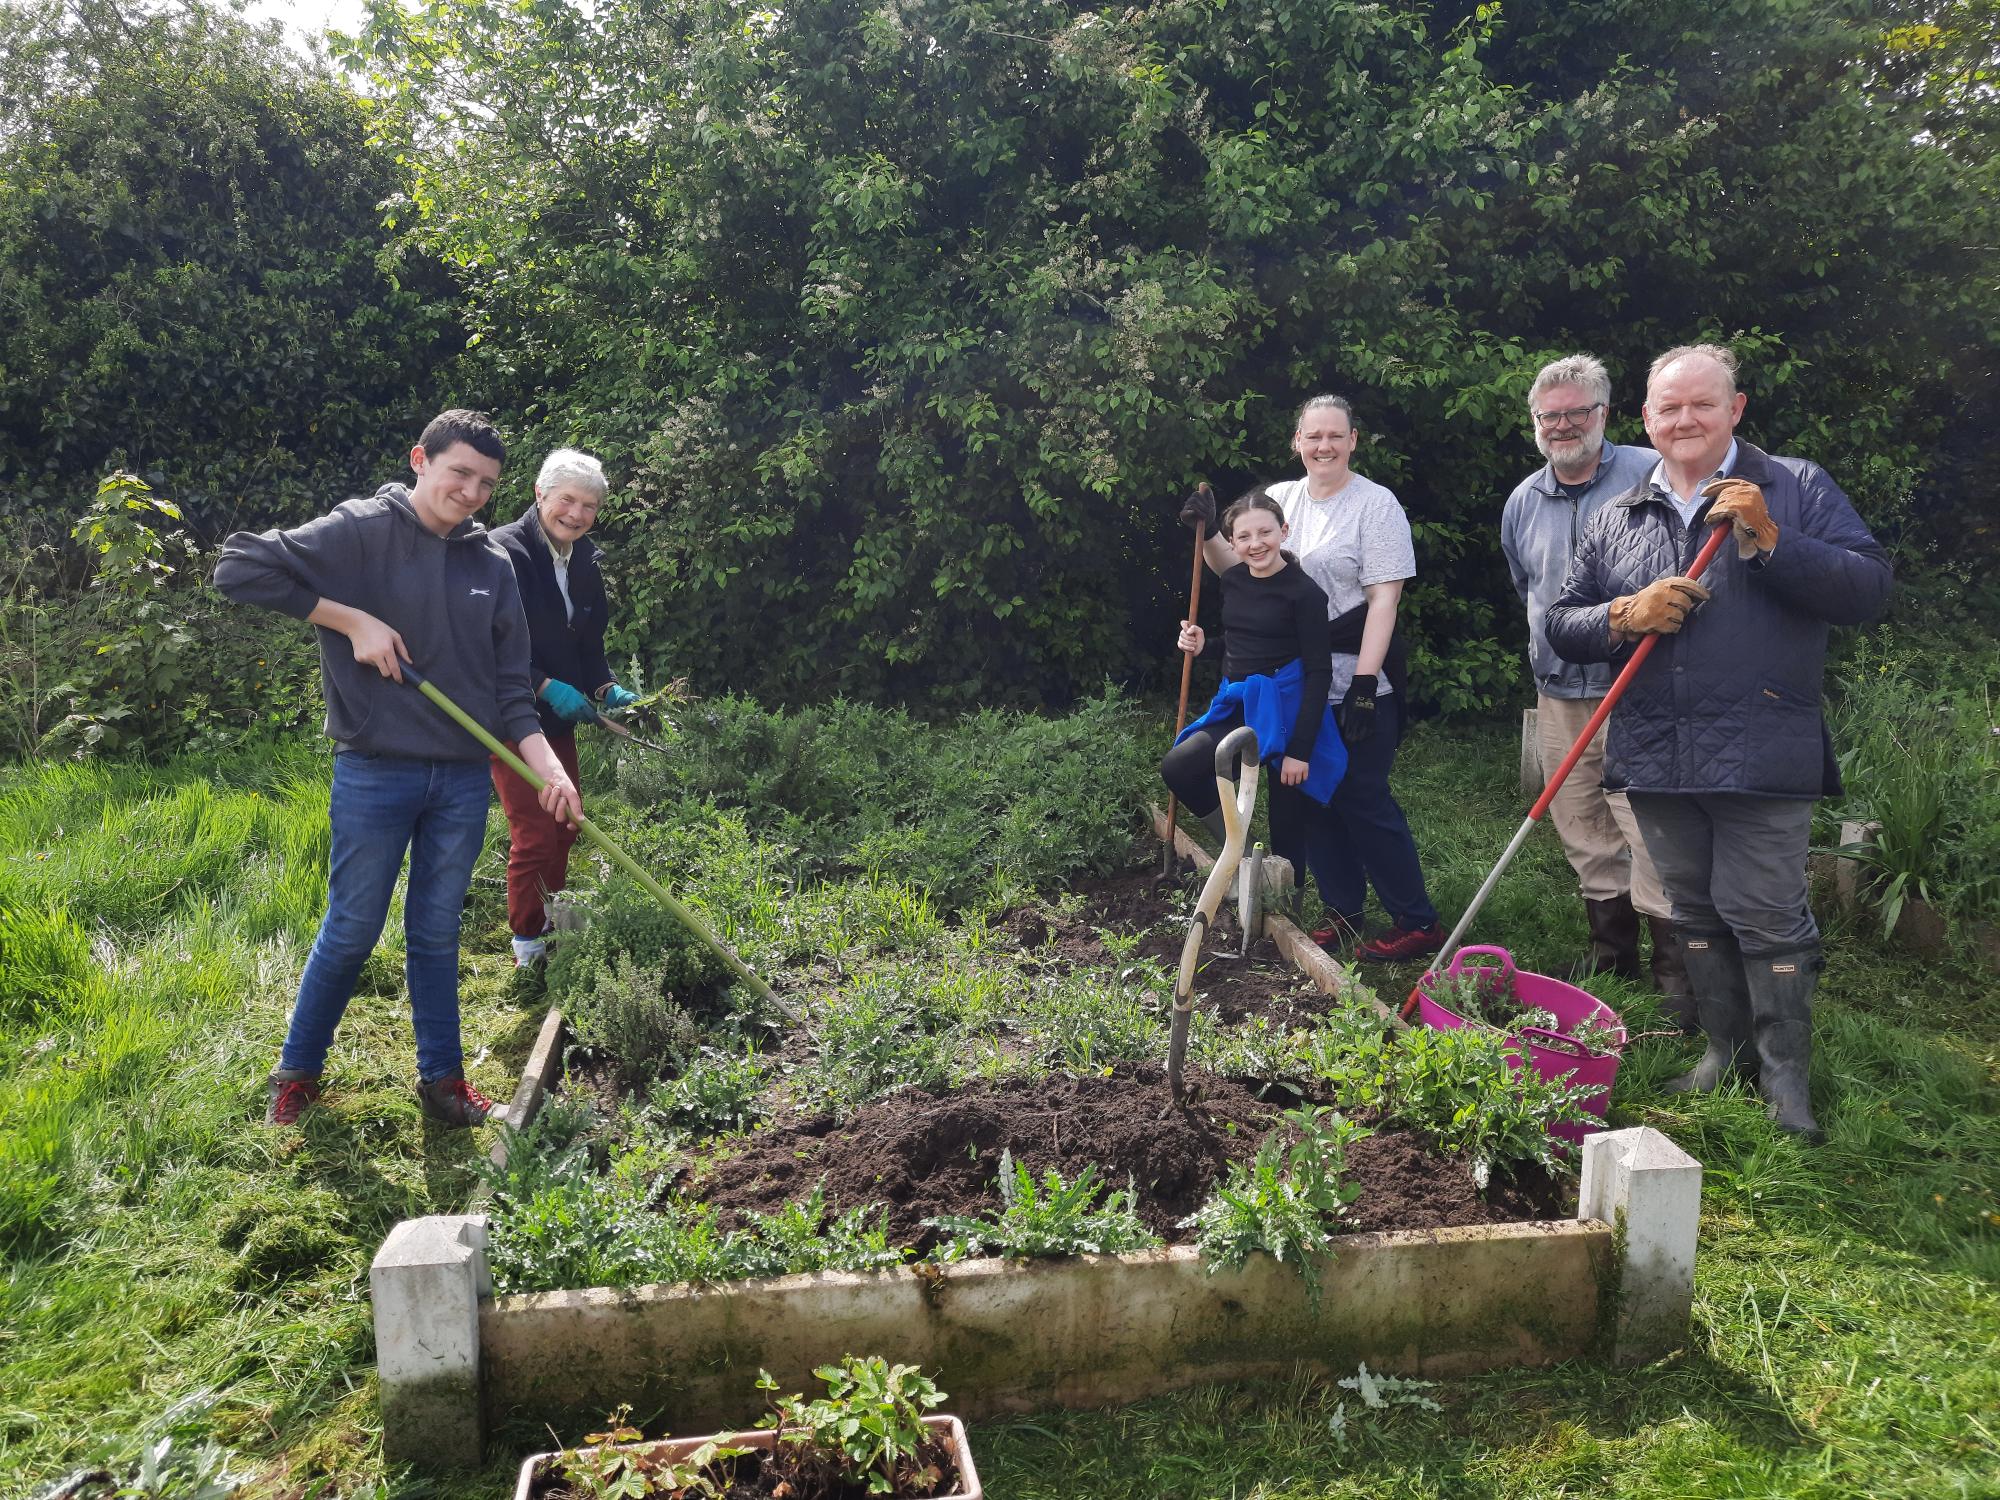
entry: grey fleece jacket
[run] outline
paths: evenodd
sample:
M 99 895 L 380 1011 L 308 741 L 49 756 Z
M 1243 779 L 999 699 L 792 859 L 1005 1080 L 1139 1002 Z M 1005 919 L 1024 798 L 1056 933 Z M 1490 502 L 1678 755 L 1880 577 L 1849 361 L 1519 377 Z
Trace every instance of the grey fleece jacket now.
M 1549 463 L 1516 486 L 1504 505 L 1500 539 L 1513 583 L 1526 608 L 1529 631 L 1529 662 L 1538 695 L 1567 700 L 1602 698 L 1607 693 L 1616 670 L 1606 663 L 1574 663 L 1563 660 L 1549 643 L 1545 615 L 1566 583 L 1581 537 L 1598 508 L 1644 483 L 1659 457 L 1652 448 L 1605 443 L 1593 478 L 1574 500 L 1565 494 Z
M 480 524 L 468 520 L 442 539 L 421 525 L 402 484 L 386 484 L 371 498 L 349 499 L 324 516 L 293 529 L 235 533 L 225 541 L 215 572 L 215 587 L 231 599 L 304 620 L 322 598 L 375 615 L 400 634 L 416 668 L 482 726 L 506 741 L 540 733 L 529 667 L 529 638 L 512 564 Z M 487 751 L 425 697 L 354 660 L 351 643 L 339 632 L 318 628 L 328 735 L 340 749 L 405 758 L 462 761 L 483 760 Z

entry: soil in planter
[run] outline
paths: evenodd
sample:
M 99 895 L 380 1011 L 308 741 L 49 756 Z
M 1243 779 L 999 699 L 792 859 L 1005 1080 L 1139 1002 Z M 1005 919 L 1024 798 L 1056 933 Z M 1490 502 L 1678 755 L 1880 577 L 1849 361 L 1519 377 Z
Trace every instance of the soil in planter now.
M 1003 1149 L 1038 1176 L 1052 1166 L 1072 1178 L 1091 1162 L 1109 1186 L 1136 1185 L 1140 1218 L 1171 1244 L 1191 1237 L 1177 1222 L 1199 1209 L 1231 1160 L 1249 1160 L 1289 1099 L 1263 1099 L 1249 1083 L 1192 1075 L 1195 1097 L 1186 1108 L 1174 1108 L 1162 1068 L 1143 1066 L 1100 1076 L 983 1082 L 937 1096 L 912 1089 L 866 1105 L 841 1127 L 828 1116 L 766 1130 L 683 1190 L 724 1210 L 726 1221 L 746 1212 L 772 1212 L 823 1183 L 829 1204 L 838 1211 L 878 1203 L 887 1209 L 890 1241 L 928 1254 L 940 1237 L 921 1221 L 936 1215 L 977 1215 L 1002 1207 L 995 1185 Z M 1362 1189 L 1345 1222 L 1348 1230 L 1419 1229 L 1564 1217 L 1568 1209 L 1564 1187 L 1535 1169 L 1513 1180 L 1497 1178 L 1482 1198 L 1463 1159 L 1432 1154 L 1420 1136 L 1391 1129 L 1358 1142 L 1348 1151 L 1349 1175 Z
M 842 1481 L 832 1460 L 790 1444 L 777 1449 L 753 1451 L 730 1462 L 728 1486 L 701 1491 L 717 1500 L 865 1500 L 869 1493 L 864 1481 Z M 950 1442 L 934 1433 L 898 1467 L 899 1476 L 932 1466 L 939 1475 L 937 1482 L 897 1491 L 915 1500 L 955 1494 L 960 1488 L 958 1465 Z M 558 1461 L 544 1460 L 537 1472 L 531 1493 L 536 1500 L 586 1500 L 598 1491 L 585 1485 L 570 1485 Z M 719 1466 L 711 1465 L 705 1472 L 714 1484 Z

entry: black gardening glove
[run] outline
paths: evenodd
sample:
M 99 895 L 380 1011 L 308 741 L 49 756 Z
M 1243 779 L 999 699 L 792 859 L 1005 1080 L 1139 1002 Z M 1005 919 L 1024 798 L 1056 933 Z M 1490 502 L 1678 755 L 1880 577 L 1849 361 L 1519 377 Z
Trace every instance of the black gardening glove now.
M 1345 744 L 1351 748 L 1364 742 L 1374 733 L 1376 725 L 1376 699 L 1378 680 L 1375 674 L 1356 674 L 1336 714 L 1336 720 Z
M 1202 482 L 1182 503 L 1178 516 L 1180 523 L 1192 530 L 1198 523 L 1203 529 L 1205 535 L 1215 535 L 1218 527 L 1218 514 L 1214 493 L 1207 482 Z

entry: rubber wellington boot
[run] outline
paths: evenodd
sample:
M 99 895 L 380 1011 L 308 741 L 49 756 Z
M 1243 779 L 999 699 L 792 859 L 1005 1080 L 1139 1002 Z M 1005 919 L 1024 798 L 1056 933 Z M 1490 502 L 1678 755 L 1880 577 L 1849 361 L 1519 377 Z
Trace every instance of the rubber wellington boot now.
M 1608 972 L 1627 979 L 1636 979 L 1640 976 L 1639 922 L 1629 892 L 1601 900 L 1585 899 L 1590 939 L 1589 957 L 1572 971 L 1573 978 L 1581 978 Z
M 1652 943 L 1651 976 L 1655 987 L 1663 997 L 1662 1011 L 1678 1024 L 1684 1035 L 1700 1034 L 1698 1010 L 1685 962 L 1680 931 L 1670 919 L 1649 915 L 1646 919 Z
M 1219 805 L 1208 814 L 1200 815 L 1200 820 L 1205 828 L 1213 834 L 1217 842 L 1218 852 L 1226 842 L 1227 828 L 1224 815 Z
M 1823 962 L 1818 945 L 1782 953 L 1745 958 L 1743 967 L 1748 980 L 1757 1050 L 1761 1063 L 1760 1087 L 1768 1105 L 1768 1113 L 1780 1128 L 1818 1145 L 1826 1140 L 1811 1111 L 1809 1081 L 1811 1049 L 1812 999 Z
M 1669 1082 L 1663 1088 L 1670 1093 L 1712 1091 L 1720 1086 L 1732 1069 L 1746 1072 L 1754 1064 L 1756 1053 L 1753 1041 L 1751 1002 L 1744 962 L 1735 937 L 1730 933 L 1697 932 L 1682 928 L 1681 933 L 1685 966 L 1695 995 L 1699 1020 L 1708 1045 L 1704 1054 L 1692 1071 Z

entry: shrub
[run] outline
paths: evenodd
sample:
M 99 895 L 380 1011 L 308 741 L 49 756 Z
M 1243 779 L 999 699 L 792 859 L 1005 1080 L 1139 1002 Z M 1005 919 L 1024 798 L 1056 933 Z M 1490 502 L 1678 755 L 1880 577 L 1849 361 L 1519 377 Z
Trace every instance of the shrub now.
M 594 970 L 594 981 L 586 991 L 569 993 L 567 1014 L 580 1047 L 608 1061 L 619 1084 L 627 1090 L 639 1091 L 665 1074 L 681 1070 L 698 1046 L 699 1032 L 688 1011 L 665 995 L 662 965 L 641 965 L 621 952 Z
M 1864 639 L 1841 670 L 1829 716 L 1845 785 L 1844 800 L 1820 814 L 1826 832 L 1842 818 L 1878 822 L 1880 832 L 1850 853 L 1877 873 L 1883 931 L 1892 930 L 1906 900 L 1919 897 L 1966 917 L 2000 917 L 2000 729 L 1996 725 L 1993 693 L 2000 684 L 2000 662 L 1989 652 L 1971 661 L 1911 645 L 1885 628 Z
M 856 868 L 920 888 L 952 908 L 966 906 L 999 877 L 1040 887 L 1077 875 L 1112 873 L 1128 861 L 1152 770 L 1132 702 L 1109 690 L 1060 719 L 992 711 L 926 725 L 902 711 L 838 702 L 805 713 L 774 712 L 731 696 L 679 709 L 666 735 L 674 756 L 621 765 L 620 790 L 641 807 L 676 800 L 736 809 L 762 838 L 795 849 L 798 874 Z
M 621 873 L 613 873 L 594 892 L 577 893 L 589 916 L 584 932 L 564 937 L 549 960 L 548 985 L 551 997 L 567 1006 L 574 1003 L 586 1006 L 607 973 L 616 976 L 619 959 L 652 976 L 661 994 L 674 996 L 686 1009 L 698 1010 L 718 993 L 730 974 L 720 958 L 636 882 Z

